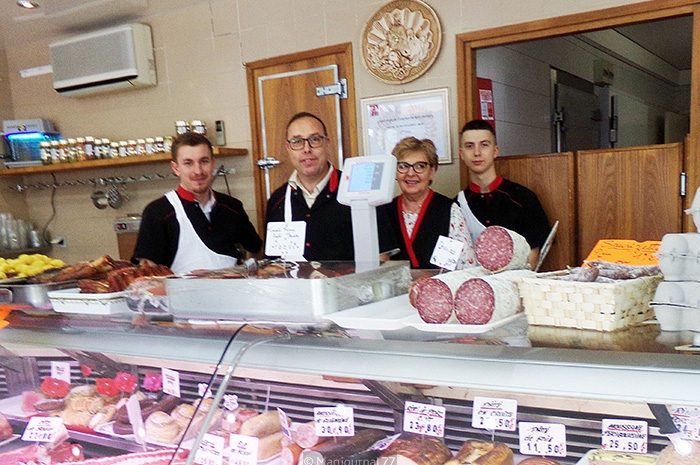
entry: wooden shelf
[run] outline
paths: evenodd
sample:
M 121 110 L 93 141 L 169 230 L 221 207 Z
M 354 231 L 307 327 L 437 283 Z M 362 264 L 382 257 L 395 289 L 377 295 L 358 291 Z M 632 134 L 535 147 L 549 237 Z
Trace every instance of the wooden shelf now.
M 67 163 L 0 169 L 0 176 L 8 176 L 36 174 L 102 168 L 134 165 L 160 162 L 167 161 L 171 159 L 170 153 L 160 153 L 152 155 L 147 155 L 83 161 Z M 244 156 L 248 154 L 248 150 L 243 148 L 214 147 L 214 155 L 219 157 L 234 156 Z

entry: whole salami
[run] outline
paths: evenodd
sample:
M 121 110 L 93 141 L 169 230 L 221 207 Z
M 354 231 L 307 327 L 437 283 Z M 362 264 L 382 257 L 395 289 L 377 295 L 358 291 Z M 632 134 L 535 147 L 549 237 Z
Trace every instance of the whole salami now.
M 536 273 L 526 270 L 513 270 L 488 276 L 472 278 L 464 282 L 456 291 L 454 301 L 454 309 L 456 318 L 461 324 L 480 325 L 503 319 L 516 314 L 522 309 L 517 282 L 520 278 L 532 276 Z
M 528 268 L 528 256 L 531 250 L 525 238 L 519 234 L 515 232 L 500 226 L 490 226 L 485 229 L 477 238 L 474 245 L 474 249 L 477 260 L 479 264 L 488 270 L 494 272 L 511 269 L 524 269 Z
M 422 320 L 427 323 L 447 323 L 454 320 L 453 310 L 454 306 L 453 295 L 460 285 L 470 278 L 476 276 L 483 276 L 486 272 L 481 268 L 476 267 L 445 273 L 435 276 L 418 280 L 409 288 L 409 302 L 418 312 Z

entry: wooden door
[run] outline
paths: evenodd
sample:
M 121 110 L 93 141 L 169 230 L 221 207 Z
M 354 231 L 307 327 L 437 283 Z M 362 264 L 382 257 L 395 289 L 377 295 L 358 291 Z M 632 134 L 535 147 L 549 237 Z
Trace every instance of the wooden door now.
M 558 220 L 559 224 L 554 242 L 539 271 L 550 271 L 563 269 L 568 265 L 573 265 L 577 264 L 576 249 L 576 185 L 574 155 L 570 152 L 554 154 L 517 156 L 503 156 L 496 159 L 497 172 L 504 177 L 527 187 L 537 194 L 551 226 Z
M 682 202 L 680 196 L 680 176 L 683 166 L 683 143 L 640 147 L 583 151 L 577 153 L 577 180 L 578 189 L 577 206 L 579 218 L 579 257 L 585 258 L 599 239 L 633 239 L 639 241 L 660 240 L 665 233 L 682 231 Z
M 247 64 L 247 71 L 253 145 L 253 159 L 255 175 L 258 230 L 264 231 L 264 210 L 269 193 L 273 191 L 287 180 L 293 169 L 288 161 L 285 145 L 287 121 L 297 112 L 306 111 L 315 114 L 324 121 L 332 147 L 332 153 L 337 155 L 332 160 L 335 166 L 342 168 L 343 158 L 357 154 L 356 126 L 351 43 L 267 59 Z M 330 95 L 318 96 L 316 89 L 333 85 L 341 79 L 346 79 L 346 96 Z M 259 169 L 259 162 L 275 158 L 279 164 L 267 170 Z

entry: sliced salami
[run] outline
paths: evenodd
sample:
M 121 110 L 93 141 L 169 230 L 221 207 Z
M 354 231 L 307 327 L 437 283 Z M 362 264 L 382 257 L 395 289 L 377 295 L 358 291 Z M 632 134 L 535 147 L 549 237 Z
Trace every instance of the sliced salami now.
M 484 269 L 475 267 L 467 269 L 450 272 L 429 278 L 424 278 L 414 283 L 409 290 L 409 301 L 414 308 L 416 308 L 422 320 L 427 323 L 447 323 L 454 320 L 453 310 L 454 306 L 453 295 L 460 285 L 470 278 L 476 276 L 481 276 L 486 273 Z
M 483 231 L 477 238 L 474 245 L 474 249 L 477 260 L 479 264 L 488 270 L 494 272 L 511 269 L 524 269 L 528 268 L 528 256 L 531 250 L 525 238 L 519 234 L 515 232 L 500 226 L 490 226 Z
M 482 277 L 472 278 L 464 282 L 455 293 L 454 302 L 454 309 L 456 318 L 461 324 L 480 325 L 506 318 L 520 312 L 522 308 L 517 283 L 520 278 L 531 276 L 536 274 L 528 270 L 515 270 Z

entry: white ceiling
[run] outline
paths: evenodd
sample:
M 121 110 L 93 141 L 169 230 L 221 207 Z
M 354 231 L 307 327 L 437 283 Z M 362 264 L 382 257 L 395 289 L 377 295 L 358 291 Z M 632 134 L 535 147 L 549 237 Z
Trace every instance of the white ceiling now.
M 196 1 L 209 1 L 207 0 L 35 0 L 43 6 L 34 10 L 26 10 L 17 6 L 15 0 L 1 0 L 0 5 L 0 46 L 11 47 L 17 44 L 47 38 L 53 39 L 69 33 L 79 32 L 118 22 L 143 19 L 164 11 L 180 8 Z M 690 69 L 691 51 L 692 23 L 690 16 L 638 24 L 617 28 L 617 31 L 671 65 L 680 71 Z

